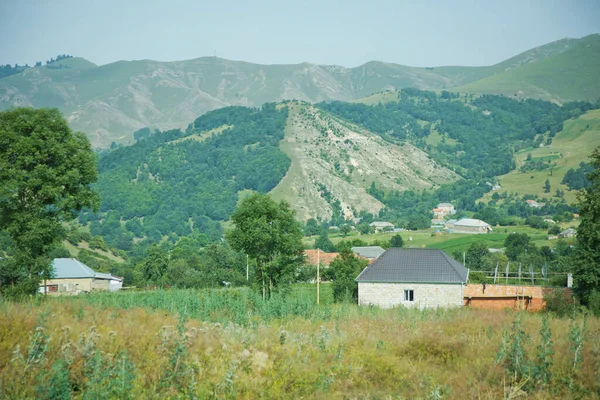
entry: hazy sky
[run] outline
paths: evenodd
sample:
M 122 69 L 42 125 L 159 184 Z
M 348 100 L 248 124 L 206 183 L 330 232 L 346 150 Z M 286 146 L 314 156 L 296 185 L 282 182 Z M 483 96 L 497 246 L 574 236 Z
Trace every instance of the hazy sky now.
M 180 60 L 215 55 L 223 58 L 268 64 L 309 62 L 353 67 L 371 60 L 380 60 L 414 66 L 465 65 L 491 65 L 533 47 L 566 37 L 579 37 L 600 32 L 600 0 L 472 0 L 426 0 L 422 1 L 384 0 L 229 1 L 181 0 L 0 0 L 0 64 L 33 63 L 37 60 L 44 61 L 57 54 L 65 53 L 83 57 L 97 64 L 104 64 L 119 60 L 150 59 L 165 61 Z

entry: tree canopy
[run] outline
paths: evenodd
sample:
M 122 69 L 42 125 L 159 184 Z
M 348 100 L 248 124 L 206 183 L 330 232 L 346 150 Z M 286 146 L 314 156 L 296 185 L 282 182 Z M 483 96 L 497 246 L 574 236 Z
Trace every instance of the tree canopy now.
M 230 219 L 234 225 L 234 229 L 227 233 L 227 239 L 234 249 L 245 253 L 256 262 L 256 271 L 255 280 L 259 283 L 264 298 L 270 297 L 274 289 L 283 284 L 291 282 L 296 268 L 302 261 L 302 240 L 303 234 L 301 225 L 295 219 L 295 212 L 291 210 L 289 204 L 283 201 L 278 203 L 271 199 L 269 195 L 257 193 L 242 200 Z
M 591 166 L 595 169 L 587 177 L 590 183 L 590 185 L 579 193 L 580 217 L 580 224 L 577 230 L 577 242 L 574 275 L 574 288 L 576 293 L 584 304 L 589 304 L 592 297 L 600 296 L 600 147 L 596 148 L 591 157 Z
M 19 108 L 0 113 L 0 226 L 12 239 L 14 251 L 11 258 L 13 273 L 10 279 L 11 283 L 26 285 L 25 292 L 35 292 L 41 275 L 49 277 L 50 261 L 47 254 L 62 236 L 61 220 L 74 218 L 76 212 L 85 207 L 94 208 L 98 202 L 98 197 L 90 186 L 97 178 L 95 159 L 88 140 L 83 133 L 73 132 L 59 111 L 55 109 L 40 109 Z M 2 284 L 9 283 L 0 277 Z

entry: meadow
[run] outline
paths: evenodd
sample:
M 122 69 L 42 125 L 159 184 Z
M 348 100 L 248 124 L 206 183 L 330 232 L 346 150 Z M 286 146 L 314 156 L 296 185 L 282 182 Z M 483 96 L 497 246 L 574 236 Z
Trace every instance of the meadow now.
M 250 289 L 166 290 L 93 294 L 75 297 L 39 298 L 23 303 L 0 302 L 0 398 L 66 399 L 187 398 L 209 399 L 302 398 L 443 399 L 467 398 L 488 399 L 528 397 L 534 399 L 561 398 L 600 398 L 600 320 L 580 313 L 564 319 L 541 314 L 469 309 L 425 310 L 399 308 L 386 310 L 349 304 L 332 304 L 325 284 L 321 306 L 316 306 L 310 284 L 295 288 L 286 296 L 276 296 L 265 303 Z
M 329 234 L 329 238 L 335 245 L 344 240 L 360 239 L 370 244 L 375 241 L 384 242 L 388 241 L 394 236 L 398 234 L 402 236 L 405 247 L 435 248 L 443 250 L 451 255 L 457 252 L 466 252 L 472 243 L 481 241 L 485 241 L 489 248 L 504 248 L 504 242 L 510 233 L 516 232 L 528 234 L 535 245 L 539 247 L 544 246 L 554 247 L 556 244 L 556 240 L 546 240 L 548 235 L 546 230 L 536 229 L 526 225 L 520 225 L 517 226 L 493 227 L 494 231 L 489 234 L 451 234 L 443 233 L 439 235 L 432 235 L 432 229 L 413 231 L 391 232 L 383 232 L 368 234 L 361 234 L 356 231 L 352 231 L 346 236 L 338 232 L 333 232 Z M 318 236 L 312 236 L 303 238 L 303 243 L 306 248 L 314 248 L 314 244 Z M 565 229 L 568 227 L 577 225 L 577 221 L 572 221 L 571 223 L 561 224 L 561 228 Z
M 517 193 L 521 195 L 530 194 L 537 195 L 540 199 L 553 197 L 557 189 L 564 191 L 564 197 L 567 204 L 576 203 L 576 191 L 570 191 L 561 182 L 568 170 L 572 168 L 576 169 L 581 161 L 587 161 L 594 148 L 600 146 L 600 110 L 591 110 L 577 118 L 565 121 L 563 130 L 556 135 L 550 147 L 533 148 L 521 150 L 515 154 L 517 168 L 505 175 L 498 177 L 502 188 L 499 192 Z M 519 169 L 527 158 L 530 153 L 533 160 L 542 160 L 551 158 L 556 165 L 551 174 L 550 170 L 521 172 Z M 544 193 L 544 182 L 548 179 L 551 186 L 550 193 Z M 488 193 L 483 199 L 490 200 L 492 193 Z

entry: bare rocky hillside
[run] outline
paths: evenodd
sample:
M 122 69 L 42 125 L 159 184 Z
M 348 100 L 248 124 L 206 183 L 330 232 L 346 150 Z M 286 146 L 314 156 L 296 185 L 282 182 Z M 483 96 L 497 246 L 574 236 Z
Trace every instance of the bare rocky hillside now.
M 274 198 L 287 200 L 296 211 L 299 218 L 304 220 L 313 217 L 321 217 L 327 220 L 331 217 L 333 211 L 332 204 L 338 201 L 342 211 L 347 218 L 357 215 L 362 209 L 376 214 L 384 205 L 368 194 L 367 190 L 374 181 L 380 187 L 399 190 L 430 188 L 435 185 L 452 181 L 459 177 L 453 172 L 436 164 L 426 153 L 407 143 L 400 146 L 387 142 L 377 135 L 341 120 L 306 103 L 288 103 L 289 115 L 284 139 L 281 143 L 281 148 L 293 161 L 287 174 L 272 192 Z

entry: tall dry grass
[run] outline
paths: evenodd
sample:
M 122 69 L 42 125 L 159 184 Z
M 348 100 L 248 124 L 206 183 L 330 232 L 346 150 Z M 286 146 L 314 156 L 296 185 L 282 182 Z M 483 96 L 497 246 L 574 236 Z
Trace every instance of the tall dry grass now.
M 568 398 L 600 398 L 600 320 L 587 316 L 580 346 L 581 363 L 574 365 L 574 332 L 583 326 L 583 315 L 573 319 L 550 319 L 554 354 L 550 368 L 552 379 L 545 387 L 530 378 L 515 377 L 498 357 L 503 339 L 508 341 L 517 313 L 466 309 L 438 310 L 380 309 L 350 305 L 333 305 L 319 308 L 303 300 L 278 298 L 269 305 L 254 300 L 251 291 L 171 291 L 92 295 L 26 303 L 0 303 L 0 398 L 291 398 L 347 398 L 496 399 L 527 394 L 529 399 Z M 541 336 L 542 318 L 540 314 L 521 314 L 519 326 L 527 338 L 523 346 L 526 358 L 523 362 L 534 365 Z

